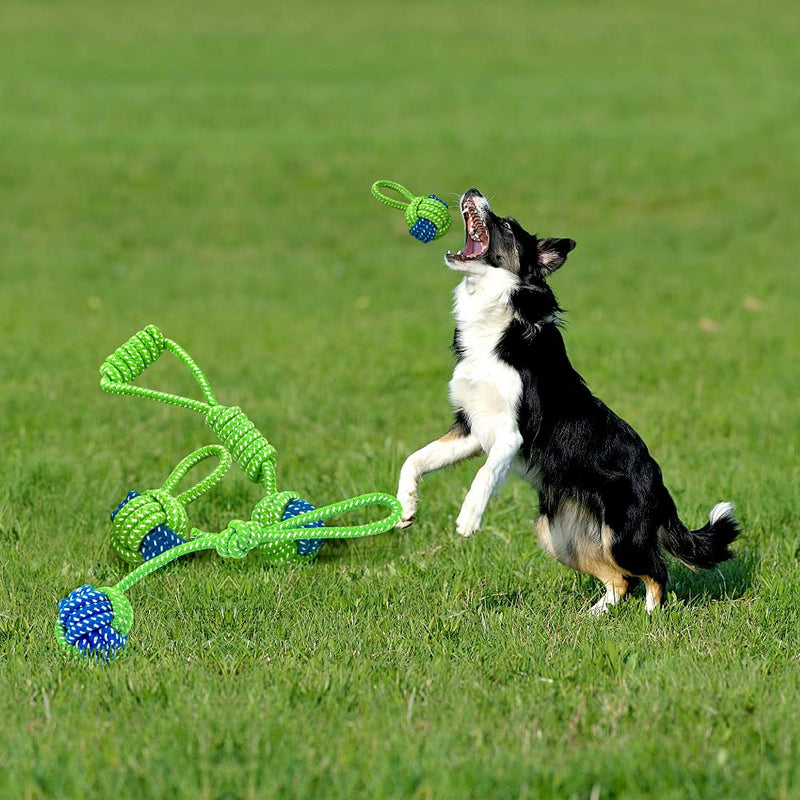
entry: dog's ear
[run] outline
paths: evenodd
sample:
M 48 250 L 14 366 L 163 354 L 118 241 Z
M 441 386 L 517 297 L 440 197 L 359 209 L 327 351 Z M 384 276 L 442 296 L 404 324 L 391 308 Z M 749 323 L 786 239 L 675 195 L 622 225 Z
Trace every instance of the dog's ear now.
M 562 266 L 566 260 L 568 253 L 572 251 L 576 246 L 576 242 L 568 238 L 549 238 L 538 241 L 538 262 L 542 276 L 548 276 Z

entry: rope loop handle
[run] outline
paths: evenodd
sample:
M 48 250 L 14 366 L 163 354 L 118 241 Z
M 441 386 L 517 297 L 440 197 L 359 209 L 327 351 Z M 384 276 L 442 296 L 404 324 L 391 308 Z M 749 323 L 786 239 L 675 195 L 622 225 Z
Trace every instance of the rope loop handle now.
M 206 377 L 194 360 L 180 345 L 164 336 L 160 329 L 154 325 L 149 325 L 143 330 L 138 332 L 106 358 L 100 367 L 101 381 L 101 388 L 109 393 L 141 397 L 181 407 L 187 408 L 204 413 L 209 407 L 218 404 Z M 142 375 L 165 351 L 171 352 L 188 368 L 197 382 L 205 398 L 205 402 L 144 387 L 134 385 L 133 381 Z
M 374 535 L 392 529 L 402 516 L 402 509 L 396 497 L 383 493 L 371 493 L 310 510 L 279 522 L 266 524 L 255 518 L 249 521 L 233 520 L 225 530 L 218 534 L 192 531 L 192 539 L 213 543 L 219 555 L 228 558 L 243 558 L 252 550 L 258 548 L 264 557 L 271 562 L 276 563 L 295 560 L 296 551 L 283 548 L 276 549 L 276 545 L 292 545 L 296 539 L 308 536 L 306 525 L 370 506 L 384 506 L 390 508 L 390 514 L 382 519 L 369 523 L 353 526 L 327 527 L 314 527 L 313 534 L 314 539 L 343 539 Z M 296 496 L 293 492 L 281 494 Z
M 395 527 L 402 515 L 402 507 L 395 496 L 385 493 L 369 493 L 305 512 L 284 520 L 268 527 L 264 532 L 264 541 L 280 540 L 287 537 L 286 532 L 303 528 L 306 524 L 320 520 L 324 520 L 370 506 L 384 506 L 390 510 L 389 515 L 374 522 L 351 526 L 315 528 L 313 534 L 314 538 L 323 539 L 342 539 L 373 535 L 385 532 Z
M 215 457 L 219 458 L 219 464 L 210 474 L 194 485 L 177 496 L 175 500 L 184 505 L 191 503 L 209 491 L 220 482 L 229 470 L 232 464 L 231 454 L 221 445 L 208 445 L 197 450 L 182 459 L 162 485 L 162 490 L 171 493 L 191 469 L 210 458 Z
M 400 184 L 389 180 L 378 180 L 371 187 L 372 194 L 381 202 L 396 209 L 403 210 L 414 200 L 414 196 L 410 191 Z M 382 188 L 391 189 L 406 198 L 407 202 L 403 202 L 393 198 L 388 197 L 378 190 Z
M 207 378 L 192 357 L 177 343 L 165 337 L 156 325 L 148 325 L 145 329 L 137 333 L 105 359 L 100 368 L 102 389 L 111 393 L 141 397 L 197 411 L 204 415 L 208 426 L 217 436 L 252 482 L 262 483 L 268 493 L 275 492 L 276 451 L 241 409 L 218 404 Z M 165 351 L 171 352 L 189 369 L 202 391 L 205 402 L 131 384 Z M 209 456 L 205 454 L 190 465 L 179 465 L 178 470 L 187 469 Z

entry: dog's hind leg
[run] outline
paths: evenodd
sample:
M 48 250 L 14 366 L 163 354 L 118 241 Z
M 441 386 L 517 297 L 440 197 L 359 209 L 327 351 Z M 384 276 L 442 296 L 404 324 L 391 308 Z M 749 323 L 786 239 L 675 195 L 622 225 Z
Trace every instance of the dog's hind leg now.
M 666 584 L 666 567 L 663 578 L 655 578 L 648 576 L 642 576 L 642 580 L 645 586 L 646 592 L 646 609 L 648 613 L 652 612 L 655 608 L 660 607 L 663 603 Z
M 635 524 L 623 527 L 621 535 L 611 536 L 604 543 L 613 559 L 627 574 L 640 577 L 646 589 L 646 609 L 648 613 L 661 606 L 664 600 L 668 574 L 666 565 L 660 553 L 657 538 L 648 524 Z
M 424 475 L 476 455 L 481 449 L 478 439 L 469 432 L 463 424 L 457 422 L 446 434 L 410 455 L 403 464 L 400 474 L 397 495 L 403 510 L 403 516 L 396 528 L 405 528 L 411 525 L 415 519 L 418 502 L 418 483 Z
M 615 605 L 626 596 L 630 588 L 631 584 L 629 580 L 623 573 L 613 569 L 609 566 L 607 569 L 603 568 L 596 570 L 592 570 L 592 574 L 599 578 L 603 582 L 606 589 L 606 594 L 590 608 L 589 613 L 596 616 L 600 616 L 611 606 Z
M 560 505 L 556 514 L 552 519 L 547 515 L 540 516 L 536 523 L 537 536 L 544 549 L 557 560 L 567 566 L 598 578 L 604 585 L 606 593 L 588 612 L 595 616 L 600 616 L 610 607 L 620 602 L 638 581 L 625 573 L 610 555 L 609 548 L 615 534 L 606 526 L 600 526 L 582 506 L 573 502 L 565 502 Z

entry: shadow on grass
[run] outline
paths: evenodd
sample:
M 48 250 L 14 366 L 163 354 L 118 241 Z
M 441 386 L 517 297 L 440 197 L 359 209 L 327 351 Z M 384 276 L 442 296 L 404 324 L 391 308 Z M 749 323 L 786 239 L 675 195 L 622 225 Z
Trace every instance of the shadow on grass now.
M 531 607 L 534 603 L 536 593 L 534 587 L 524 587 L 519 589 L 503 592 L 498 592 L 481 597 L 475 607 L 484 610 L 492 610 L 497 608 L 523 606 Z
M 753 583 L 761 562 L 761 556 L 753 551 L 739 551 L 734 558 L 712 569 L 693 571 L 681 563 L 670 558 L 668 592 L 671 598 L 666 601 L 687 606 L 701 605 L 710 601 L 735 600 L 744 596 Z M 407 531 L 393 532 L 391 541 L 361 543 L 360 547 L 365 548 L 363 555 L 376 570 L 399 558 L 407 557 L 412 550 L 415 555 L 435 557 L 443 545 L 433 546 L 426 551 L 414 551 L 411 537 Z M 486 594 L 479 598 L 477 606 L 485 610 L 489 610 L 503 607 L 534 606 L 542 590 L 541 585 L 526 583 L 522 581 L 504 591 Z M 588 605 L 597 601 L 602 593 L 602 586 L 597 578 L 564 568 L 557 591 L 559 595 L 582 598 Z M 356 543 L 344 540 L 331 540 L 320 554 L 323 561 L 348 563 L 347 553 Z M 644 599 L 645 591 L 640 582 L 631 592 L 632 597 Z
M 682 564 L 676 563 L 671 564 L 669 588 L 674 591 L 679 601 L 688 605 L 695 605 L 711 600 L 731 600 L 741 598 L 752 584 L 761 560 L 757 553 L 744 551 L 739 553 L 732 559 L 712 569 L 694 572 Z

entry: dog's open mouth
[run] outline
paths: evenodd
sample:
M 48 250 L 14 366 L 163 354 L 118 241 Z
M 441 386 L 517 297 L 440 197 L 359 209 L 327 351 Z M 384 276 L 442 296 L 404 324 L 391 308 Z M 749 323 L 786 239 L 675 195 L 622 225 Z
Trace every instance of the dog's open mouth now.
M 488 231 L 473 198 L 465 197 L 461 204 L 461 209 L 464 220 L 466 237 L 464 247 L 451 257 L 458 259 L 467 260 L 478 259 L 488 251 L 490 238 Z

